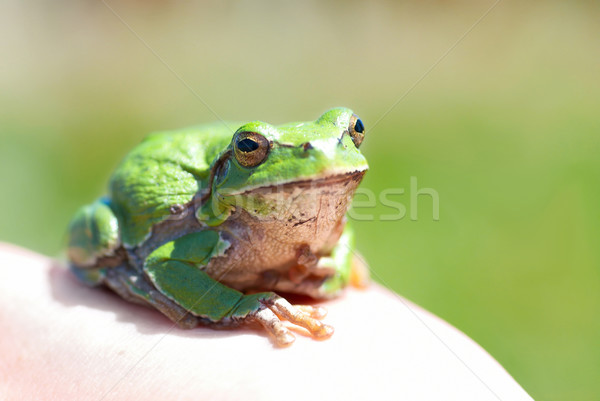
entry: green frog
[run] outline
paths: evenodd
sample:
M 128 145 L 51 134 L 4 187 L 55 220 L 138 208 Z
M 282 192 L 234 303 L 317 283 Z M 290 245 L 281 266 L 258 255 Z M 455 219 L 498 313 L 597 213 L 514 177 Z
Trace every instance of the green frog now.
M 283 346 L 291 344 L 295 338 L 281 320 L 306 328 L 316 339 L 332 336 L 333 328 L 321 321 L 327 312 L 322 307 L 292 304 L 279 294 L 302 294 L 319 300 L 335 297 L 351 280 L 363 285 L 368 279 L 368 269 L 355 258 L 352 229 L 346 222 L 346 214 L 356 189 L 368 168 L 367 162 L 359 149 L 365 135 L 364 123 L 348 108 L 333 108 L 314 121 L 289 123 L 277 126 L 258 121 L 243 123 L 221 122 L 179 130 L 150 134 L 128 154 L 111 177 L 108 195 L 80 209 L 70 223 L 68 253 L 71 271 L 86 284 L 107 286 L 126 300 L 154 307 L 182 328 L 192 328 L 201 325 L 224 327 L 258 322 L 272 335 L 276 344 Z

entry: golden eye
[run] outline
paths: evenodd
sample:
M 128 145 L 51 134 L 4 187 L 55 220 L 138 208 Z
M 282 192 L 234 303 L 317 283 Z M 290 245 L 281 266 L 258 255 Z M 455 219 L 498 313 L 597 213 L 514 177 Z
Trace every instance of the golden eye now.
M 254 132 L 241 132 L 236 137 L 234 141 L 234 153 L 239 164 L 245 167 L 254 167 L 263 162 L 266 158 L 270 147 L 269 142 L 264 136 Z
M 350 124 L 348 128 L 349 135 L 357 148 L 359 148 L 364 138 L 365 134 L 365 128 L 363 123 L 361 119 L 359 119 L 357 115 L 353 114 L 350 120 Z

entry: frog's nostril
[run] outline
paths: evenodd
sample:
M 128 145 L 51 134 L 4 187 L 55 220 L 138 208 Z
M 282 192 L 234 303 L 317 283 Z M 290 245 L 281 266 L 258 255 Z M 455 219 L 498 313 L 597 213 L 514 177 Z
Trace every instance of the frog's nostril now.
M 303 144 L 303 150 L 305 151 L 309 151 L 307 150 L 313 149 L 313 147 L 310 142 L 307 142 Z

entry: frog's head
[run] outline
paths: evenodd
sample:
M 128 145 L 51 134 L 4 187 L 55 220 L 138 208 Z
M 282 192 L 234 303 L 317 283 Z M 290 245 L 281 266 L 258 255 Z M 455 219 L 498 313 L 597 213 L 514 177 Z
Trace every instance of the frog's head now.
M 242 125 L 235 133 L 230 144 L 220 159 L 220 165 L 215 166 L 213 184 L 213 203 L 217 202 L 222 206 L 245 209 L 250 215 L 272 219 L 288 218 L 295 220 L 315 218 L 314 214 L 327 203 L 336 211 L 332 217 L 339 220 L 345 214 L 355 190 L 369 166 L 359 149 L 365 135 L 364 123 L 348 108 L 335 108 L 326 112 L 315 121 L 290 123 L 275 127 L 267 123 L 256 121 Z

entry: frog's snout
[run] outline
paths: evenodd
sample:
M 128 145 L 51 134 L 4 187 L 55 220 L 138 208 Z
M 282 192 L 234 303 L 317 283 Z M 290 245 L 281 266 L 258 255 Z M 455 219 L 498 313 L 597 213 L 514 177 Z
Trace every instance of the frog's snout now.
M 361 171 L 366 170 L 368 166 L 365 158 L 353 142 L 344 135 L 340 137 L 319 138 L 308 141 L 300 145 L 302 150 L 300 156 L 305 158 L 309 157 L 314 160 L 320 165 L 318 169 L 322 172 L 324 170 L 335 170 L 339 172 Z

